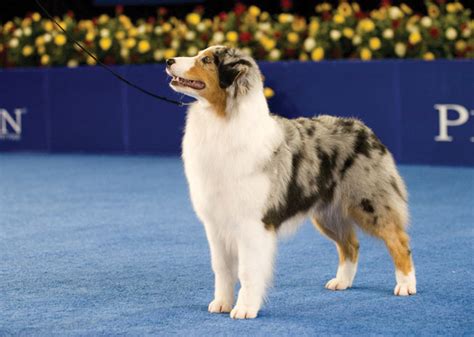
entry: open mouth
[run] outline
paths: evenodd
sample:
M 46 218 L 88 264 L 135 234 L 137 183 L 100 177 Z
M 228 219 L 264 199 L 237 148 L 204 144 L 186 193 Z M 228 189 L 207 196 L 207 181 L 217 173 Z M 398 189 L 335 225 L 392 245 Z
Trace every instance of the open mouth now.
M 176 86 L 180 86 L 189 87 L 193 89 L 200 90 L 205 88 L 205 83 L 201 81 L 185 79 L 177 76 L 173 76 L 171 83 L 172 85 Z

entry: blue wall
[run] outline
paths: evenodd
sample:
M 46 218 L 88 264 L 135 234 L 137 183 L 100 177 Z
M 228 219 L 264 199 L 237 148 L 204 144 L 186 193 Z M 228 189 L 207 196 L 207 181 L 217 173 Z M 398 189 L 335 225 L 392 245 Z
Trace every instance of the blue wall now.
M 387 60 L 367 62 L 349 61 L 260 63 L 266 82 L 277 94 L 269 101 L 272 112 L 291 117 L 327 114 L 358 117 L 368 124 L 391 150 L 399 162 L 410 163 L 465 165 L 474 165 L 474 106 L 474 60 L 424 62 Z M 155 100 L 121 83 L 100 67 L 81 67 L 74 69 L 59 68 L 47 69 L 22 69 L 0 70 L 0 151 L 98 152 L 117 153 L 156 153 L 179 154 L 184 121 L 185 109 Z M 141 66 L 123 66 L 115 68 L 124 76 L 146 88 L 165 95 L 179 97 L 168 88 L 168 81 L 162 64 Z M 440 134 L 440 116 L 448 118 L 446 132 Z M 21 118 L 21 132 L 17 129 Z M 442 141 L 435 141 L 436 135 Z

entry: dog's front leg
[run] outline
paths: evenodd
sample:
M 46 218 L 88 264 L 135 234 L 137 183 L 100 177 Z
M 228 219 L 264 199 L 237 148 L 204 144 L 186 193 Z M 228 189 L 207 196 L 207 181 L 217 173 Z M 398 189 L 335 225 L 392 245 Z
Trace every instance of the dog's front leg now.
M 267 230 L 261 222 L 256 222 L 243 229 L 239 236 L 237 244 L 238 256 L 239 261 L 238 266 L 238 274 L 241 286 L 236 305 L 231 312 L 230 317 L 236 319 L 248 319 L 257 317 L 259 311 L 263 301 L 267 287 L 268 287 L 272 277 L 274 256 L 276 248 L 276 236 L 274 232 Z
M 227 313 L 231 311 L 234 301 L 234 288 L 237 281 L 237 257 L 235 251 L 235 247 L 226 244 L 224 240 L 216 234 L 215 230 L 211 228 L 206 228 L 206 231 L 210 248 L 212 268 L 215 276 L 215 286 L 214 299 L 210 303 L 208 307 L 209 312 L 214 313 Z

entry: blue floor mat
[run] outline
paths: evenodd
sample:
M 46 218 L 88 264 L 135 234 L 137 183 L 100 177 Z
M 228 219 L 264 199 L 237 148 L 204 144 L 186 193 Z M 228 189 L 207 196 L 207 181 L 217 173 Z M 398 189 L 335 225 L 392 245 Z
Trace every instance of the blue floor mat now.
M 256 320 L 234 321 L 226 315 L 209 314 L 206 307 L 213 294 L 213 281 L 206 238 L 202 227 L 193 213 L 180 160 L 174 157 L 0 154 L 0 335 L 68 336 L 115 335 L 249 336 L 306 335 L 474 335 L 473 229 L 474 225 L 474 168 L 400 166 L 410 193 L 412 250 L 417 270 L 418 295 L 402 299 L 392 295 L 395 283 L 392 263 L 383 243 L 360 234 L 361 245 L 359 270 L 352 289 L 334 293 L 323 288 L 326 281 L 335 275 L 338 258 L 334 246 L 306 223 L 295 236 L 280 243 L 274 285 L 269 294 L 269 300 Z

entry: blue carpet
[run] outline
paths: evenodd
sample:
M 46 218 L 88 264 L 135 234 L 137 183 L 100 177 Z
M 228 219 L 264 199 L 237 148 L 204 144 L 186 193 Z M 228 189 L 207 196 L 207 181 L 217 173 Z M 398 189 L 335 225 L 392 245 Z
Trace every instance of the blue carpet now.
M 360 265 L 354 288 L 343 292 L 331 292 L 324 289 L 324 283 L 335 275 L 337 256 L 334 246 L 307 224 L 292 238 L 280 243 L 275 284 L 269 294 L 269 300 L 256 321 L 233 321 L 226 315 L 211 315 L 206 310 L 213 293 L 213 281 L 204 231 L 192 211 L 181 163 L 179 158 L 59 155 L 0 154 L 0 335 L 70 336 L 85 335 L 197 335 L 201 336 L 280 335 L 474 335 L 473 225 L 474 168 L 402 166 L 401 170 L 411 194 L 412 246 L 418 277 L 418 295 L 408 298 L 393 297 L 394 275 L 391 259 L 382 243 L 361 235 Z

